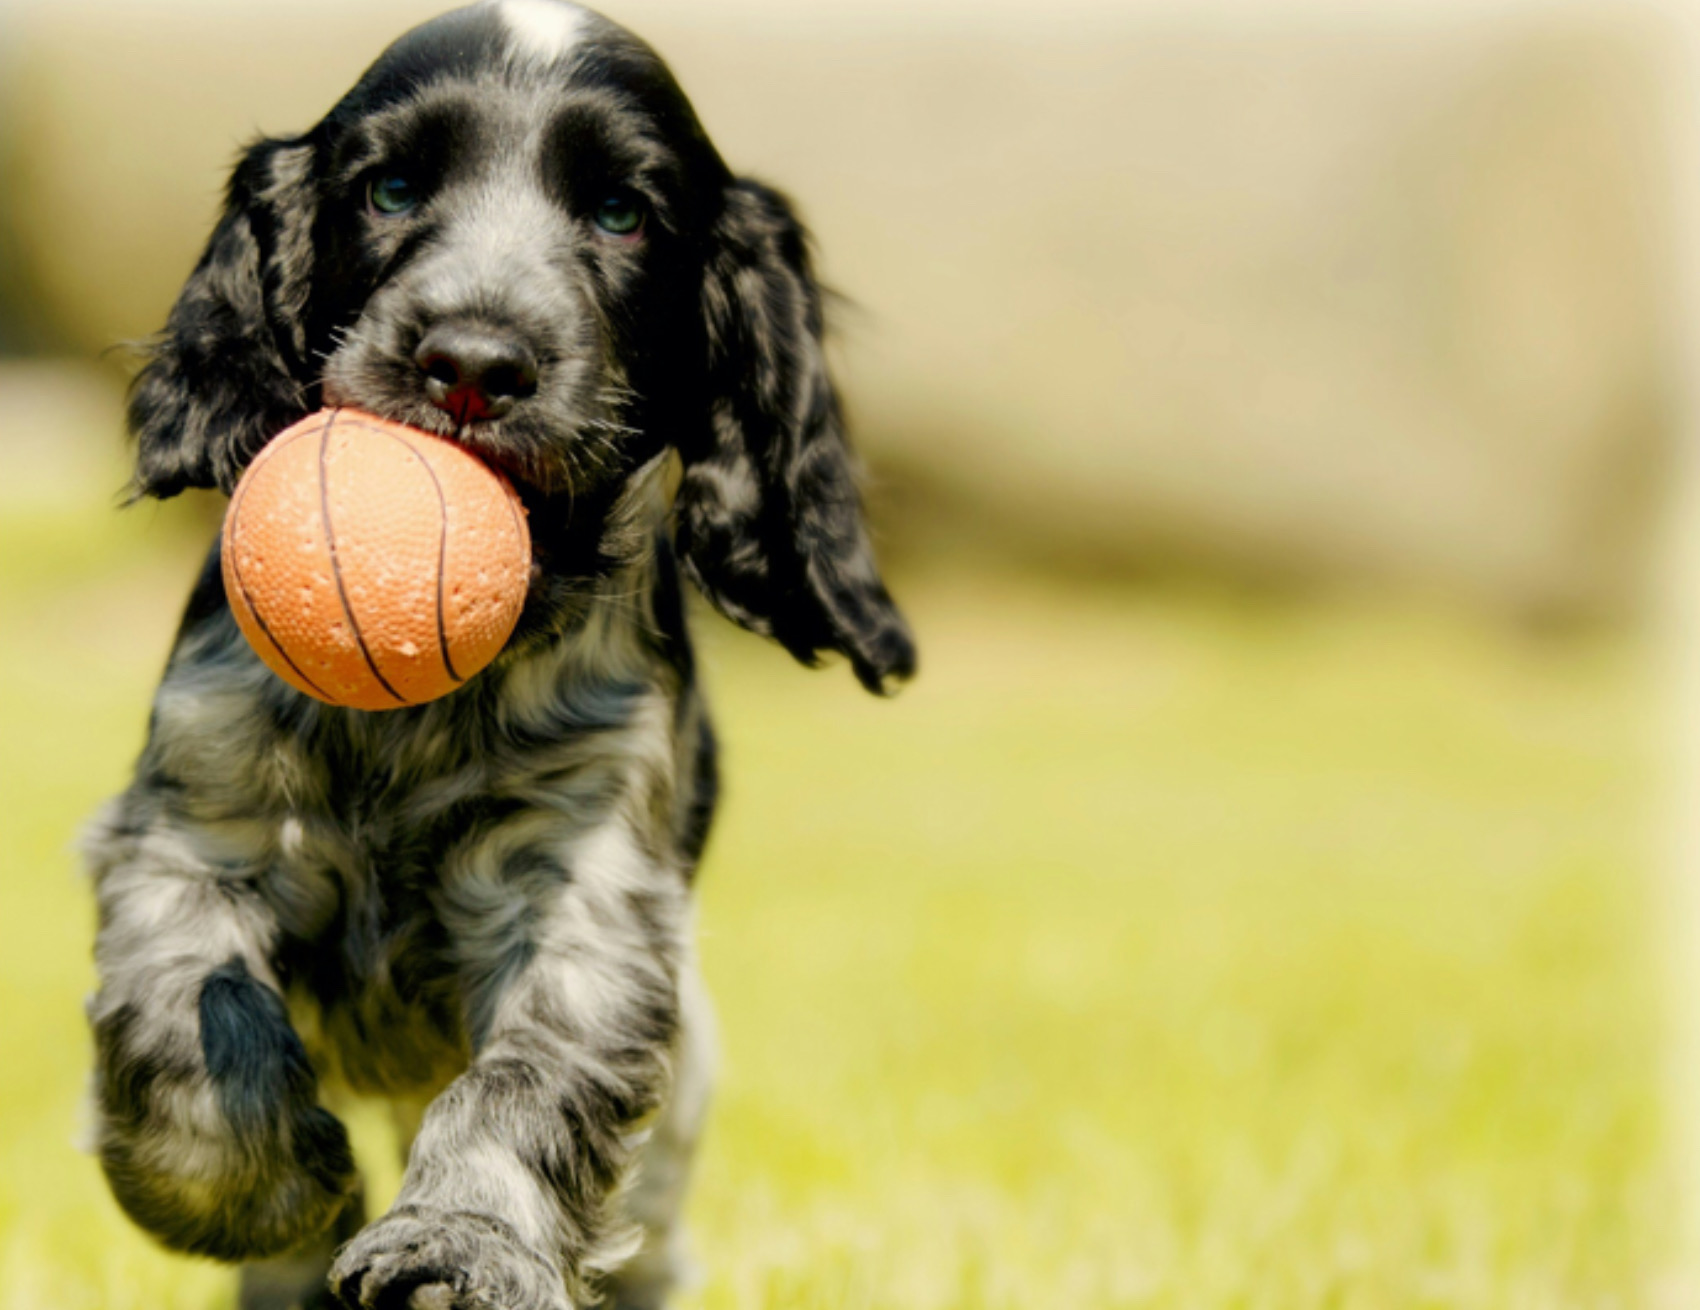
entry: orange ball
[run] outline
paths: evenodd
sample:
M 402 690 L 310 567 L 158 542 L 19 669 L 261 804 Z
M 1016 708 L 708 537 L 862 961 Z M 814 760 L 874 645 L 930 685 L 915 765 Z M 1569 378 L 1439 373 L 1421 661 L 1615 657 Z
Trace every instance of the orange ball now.
M 277 435 L 256 457 L 233 492 L 222 530 L 222 567 L 226 593 L 240 628 L 266 665 L 293 687 L 330 704 L 366 710 L 392 709 L 436 699 L 455 690 L 495 658 L 511 634 L 524 604 L 532 561 L 524 508 L 506 478 L 453 441 L 354 410 L 332 409 L 313 414 Z

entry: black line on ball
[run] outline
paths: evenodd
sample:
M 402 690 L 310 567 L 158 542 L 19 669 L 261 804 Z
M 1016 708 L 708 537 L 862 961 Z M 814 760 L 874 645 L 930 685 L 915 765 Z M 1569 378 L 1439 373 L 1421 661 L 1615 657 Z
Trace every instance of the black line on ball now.
M 465 681 L 452 664 L 446 633 L 444 616 L 445 604 L 444 590 L 446 573 L 447 515 L 446 497 L 437 474 L 427 459 L 408 441 L 398 434 L 386 429 L 379 429 L 403 446 L 420 464 L 429 476 L 438 496 L 441 511 L 440 522 L 439 555 L 437 586 L 436 625 L 440 651 L 445 668 L 452 681 L 459 685 Z
M 242 576 L 239 556 L 233 548 L 230 559 L 231 572 L 243 601 L 267 639 L 293 672 L 325 701 L 334 699 L 299 667 L 283 644 L 274 636 Z M 251 483 L 243 482 L 226 513 L 234 525 Z M 256 460 L 249 470 L 251 474 L 261 461 Z M 290 442 L 305 434 L 297 434 Z
M 321 505 L 332 570 L 342 608 L 361 653 L 369 669 L 386 692 L 402 706 L 410 703 L 393 688 L 378 668 L 369 650 L 351 608 L 341 574 L 328 497 L 327 472 L 328 436 L 340 409 L 332 412 L 321 434 L 318 468 Z

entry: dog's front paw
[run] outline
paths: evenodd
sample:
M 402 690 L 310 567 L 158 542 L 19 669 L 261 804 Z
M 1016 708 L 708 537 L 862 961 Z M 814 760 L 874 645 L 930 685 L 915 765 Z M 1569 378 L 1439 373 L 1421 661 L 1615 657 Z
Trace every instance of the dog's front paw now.
M 329 1288 L 349 1310 L 569 1310 L 562 1273 L 554 1263 L 525 1244 L 508 1224 L 493 1216 L 472 1212 L 404 1206 L 391 1212 L 360 1233 L 340 1251 L 329 1275 Z

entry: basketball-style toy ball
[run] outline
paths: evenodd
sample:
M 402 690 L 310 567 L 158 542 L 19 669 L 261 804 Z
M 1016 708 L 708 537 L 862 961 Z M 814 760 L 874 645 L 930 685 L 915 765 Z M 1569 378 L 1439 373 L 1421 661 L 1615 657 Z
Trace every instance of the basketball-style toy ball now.
M 493 659 L 512 633 L 524 603 L 532 563 L 525 511 L 507 479 L 459 445 L 428 433 L 347 408 L 313 414 L 282 432 L 258 454 L 234 490 L 222 530 L 222 569 L 227 596 L 241 630 L 268 667 L 293 687 L 330 704 L 364 710 L 393 709 L 437 699 L 457 689 Z

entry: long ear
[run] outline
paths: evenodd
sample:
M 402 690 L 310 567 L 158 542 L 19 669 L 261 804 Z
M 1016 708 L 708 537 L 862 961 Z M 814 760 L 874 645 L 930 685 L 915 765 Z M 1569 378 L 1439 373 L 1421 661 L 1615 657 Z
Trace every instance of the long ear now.
M 709 427 L 702 450 L 683 450 L 684 470 L 675 506 L 676 544 L 685 571 L 721 612 L 745 628 L 772 637 L 807 665 L 828 649 L 845 653 L 862 685 L 875 692 L 915 671 L 915 646 L 876 569 L 862 514 L 855 469 L 822 347 L 821 293 L 811 270 L 805 233 L 780 194 L 746 180 L 729 185 L 704 274 L 703 307 L 708 349 Z
M 248 461 L 270 437 L 309 410 L 304 317 L 311 276 L 312 230 L 316 209 L 312 177 L 312 147 L 304 141 L 265 141 L 252 146 L 233 170 L 223 214 L 197 266 L 184 287 L 130 392 L 129 425 L 137 443 L 133 496 L 171 497 L 192 486 L 231 489 Z

